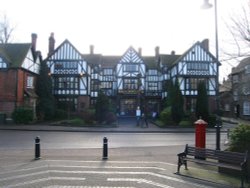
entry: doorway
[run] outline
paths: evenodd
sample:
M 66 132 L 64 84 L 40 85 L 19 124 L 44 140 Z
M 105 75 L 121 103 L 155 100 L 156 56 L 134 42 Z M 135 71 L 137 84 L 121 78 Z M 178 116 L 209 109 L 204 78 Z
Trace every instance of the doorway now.
M 123 116 L 135 116 L 136 104 L 136 99 L 121 99 L 120 102 L 120 115 Z

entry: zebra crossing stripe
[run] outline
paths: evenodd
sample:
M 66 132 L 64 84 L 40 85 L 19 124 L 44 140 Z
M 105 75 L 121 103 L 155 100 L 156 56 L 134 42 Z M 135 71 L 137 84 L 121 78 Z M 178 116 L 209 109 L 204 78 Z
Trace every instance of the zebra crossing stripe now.
M 107 181 L 125 181 L 132 182 L 143 183 L 153 185 L 154 187 L 169 188 L 175 188 L 167 185 L 166 185 L 158 183 L 144 179 L 128 178 L 108 178 Z
M 86 180 L 86 178 L 82 178 L 70 177 L 49 177 L 47 178 L 42 178 L 34 180 L 24 182 L 16 184 L 9 185 L 7 186 L 2 187 L 5 188 L 11 188 L 23 186 L 31 184 L 35 184 L 37 183 L 44 182 L 52 180 L 61 180 L 76 181 L 82 181 Z

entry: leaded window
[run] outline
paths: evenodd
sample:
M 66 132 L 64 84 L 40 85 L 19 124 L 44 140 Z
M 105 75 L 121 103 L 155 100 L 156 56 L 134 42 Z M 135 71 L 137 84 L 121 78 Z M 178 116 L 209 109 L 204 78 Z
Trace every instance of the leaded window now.
M 74 61 L 57 61 L 59 62 L 55 62 L 55 73 L 58 74 L 77 74 L 78 62 Z
M 123 71 L 128 72 L 137 72 L 139 69 L 138 65 L 132 64 L 125 64 L 123 67 Z
M 55 80 L 55 88 L 58 89 L 78 89 L 79 82 L 77 77 L 56 77 Z
M 209 63 L 207 62 L 187 62 L 187 74 L 192 75 L 209 75 Z
M 102 76 L 102 81 L 113 81 L 113 76 L 111 75 L 106 75 Z
M 206 86 L 206 88 L 208 88 L 207 84 L 208 84 L 206 79 L 200 78 L 190 78 L 186 79 L 186 89 L 189 90 L 197 90 L 198 88 L 198 84 L 202 82 L 205 82 Z
M 134 90 L 138 89 L 138 79 L 134 79 L 133 78 L 129 79 L 124 79 L 124 89 L 127 89 Z
M 112 88 L 112 82 L 101 82 L 101 88 Z
M 103 75 L 112 75 L 113 73 L 113 69 L 103 69 Z
M 209 63 L 203 62 L 188 62 L 187 65 L 187 70 L 193 70 L 208 71 L 209 69 Z
M 97 80 L 91 80 L 91 90 L 95 91 L 99 90 L 99 81 Z
M 158 81 L 158 78 L 160 77 L 156 76 L 148 76 L 147 79 L 149 81 Z
M 158 83 L 156 82 L 149 82 L 148 85 L 148 90 L 152 91 L 153 89 L 154 91 L 158 90 Z
M 149 75 L 157 75 L 157 70 L 153 69 L 149 69 L 148 72 Z

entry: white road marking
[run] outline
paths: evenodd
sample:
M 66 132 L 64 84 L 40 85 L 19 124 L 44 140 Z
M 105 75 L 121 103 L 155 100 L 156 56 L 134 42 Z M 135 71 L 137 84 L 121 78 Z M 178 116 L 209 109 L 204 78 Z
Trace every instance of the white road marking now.
M 49 178 L 44 178 L 33 180 L 20 183 L 16 184 L 9 185 L 7 186 L 2 187 L 5 188 L 10 188 L 24 186 L 26 185 L 38 183 L 52 180 L 61 180 L 76 181 L 76 180 L 78 181 L 82 181 L 86 180 L 86 178 L 82 178 L 68 177 L 47 177 Z
M 113 187 L 112 185 L 112 187 L 108 186 L 110 187 L 104 186 L 68 186 L 58 185 L 54 185 L 52 186 L 42 187 L 45 188 L 136 188 L 134 187 L 116 187 L 118 186 Z
M 164 168 L 154 167 L 133 167 L 115 166 L 101 166 L 103 167 L 97 166 L 79 166 L 66 165 L 68 166 L 62 165 L 49 165 L 43 166 L 45 165 L 31 168 L 26 168 L 15 170 L 9 170 L 5 172 L 0 172 L 0 176 L 2 174 L 14 173 L 18 172 L 22 172 L 34 170 L 45 169 L 60 167 L 61 168 L 80 168 L 97 169 L 144 169 L 161 170 L 161 171 L 165 170 Z
M 108 178 L 107 181 L 127 181 L 132 182 L 143 183 L 148 184 L 159 187 L 164 188 L 175 188 L 167 185 L 165 185 L 151 181 L 149 181 L 145 179 L 128 178 L 127 178 Z
M 114 163 L 127 164 L 153 164 L 164 165 L 177 166 L 177 164 L 162 162 L 158 162 L 142 161 L 109 161 L 111 160 L 105 162 L 108 164 Z M 51 162 L 68 162 L 83 163 L 99 163 L 103 161 L 89 161 L 73 160 L 46 160 L 44 161 Z
M 130 172 L 112 171 L 72 171 L 54 170 L 47 170 L 45 171 L 38 172 L 27 174 L 14 176 L 0 179 L 0 181 L 12 180 L 15 179 L 31 176 L 44 174 L 49 173 L 55 173 L 74 174 L 102 174 L 109 175 L 113 174 L 118 175 L 148 175 L 156 177 L 173 181 L 185 184 L 193 185 L 197 187 L 206 188 L 208 188 L 208 186 L 200 185 L 202 184 L 193 183 L 180 179 L 168 176 L 155 173 L 151 172 Z

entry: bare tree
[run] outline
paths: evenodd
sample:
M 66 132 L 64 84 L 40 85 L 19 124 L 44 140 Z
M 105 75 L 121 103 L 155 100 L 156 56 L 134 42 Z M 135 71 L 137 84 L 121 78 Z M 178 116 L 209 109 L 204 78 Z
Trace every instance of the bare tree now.
M 0 43 L 6 43 L 10 42 L 11 37 L 13 30 L 14 32 L 14 27 L 11 26 L 9 21 L 5 13 L 0 20 Z
M 250 55 L 250 3 L 249 1 L 248 5 L 241 8 L 242 11 L 238 12 L 237 15 L 233 15 L 227 23 L 226 21 L 226 25 L 232 37 L 232 41 L 231 42 L 227 41 L 228 45 L 232 47 L 231 50 L 227 49 L 222 49 L 221 51 L 223 52 L 224 56 L 222 60 L 220 61 L 226 61 L 230 64 L 230 60 L 240 61 L 242 58 L 249 57 Z

